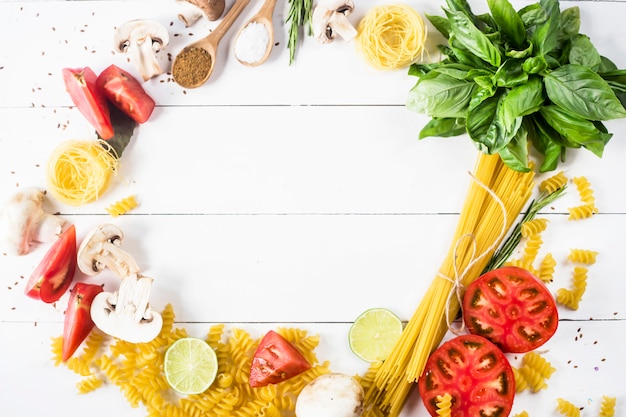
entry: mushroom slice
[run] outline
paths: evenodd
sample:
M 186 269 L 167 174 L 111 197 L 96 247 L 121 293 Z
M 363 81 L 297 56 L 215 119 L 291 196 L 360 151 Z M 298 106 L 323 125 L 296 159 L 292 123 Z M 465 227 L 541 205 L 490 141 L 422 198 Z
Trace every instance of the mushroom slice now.
M 320 42 L 325 44 L 330 43 L 335 39 L 337 34 L 347 41 L 352 40 L 358 33 L 355 27 L 348 21 L 347 16 L 351 14 L 354 9 L 354 4 L 352 0 L 320 0 L 313 12 L 312 18 L 313 36 Z
M 204 15 L 209 21 L 215 21 L 221 17 L 225 8 L 225 0 L 175 0 L 179 8 L 178 16 L 179 20 L 185 24 L 185 28 L 192 25 Z
M 167 46 L 169 43 L 169 34 L 165 26 L 155 20 L 139 19 L 125 22 L 115 31 L 114 40 L 114 46 L 116 51 L 123 53 L 130 53 L 133 61 L 144 81 L 145 81 L 164 72 L 160 65 L 157 58 L 156 53 Z
M 91 306 L 91 317 L 97 327 L 102 331 L 114 337 L 133 343 L 145 343 L 151 341 L 160 333 L 163 323 L 161 315 L 150 307 L 148 302 L 153 278 L 132 274 L 123 279 L 118 291 L 113 293 L 107 292 L 102 292 L 95 297 Z
M 123 231 L 117 226 L 110 224 L 102 224 L 87 234 L 78 249 L 77 262 L 79 269 L 87 275 L 92 276 L 96 275 L 101 272 L 107 267 L 122 279 L 133 274 L 139 274 L 139 268 L 134 258 L 120 247 L 122 241 L 124 237 Z

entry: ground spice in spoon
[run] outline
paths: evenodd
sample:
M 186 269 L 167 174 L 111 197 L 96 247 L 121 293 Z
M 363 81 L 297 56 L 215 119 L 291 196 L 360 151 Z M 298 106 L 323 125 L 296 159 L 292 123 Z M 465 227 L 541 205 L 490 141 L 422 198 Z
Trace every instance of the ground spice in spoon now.
M 172 70 L 172 74 L 175 81 L 180 85 L 184 87 L 194 87 L 205 81 L 212 67 L 212 58 L 208 51 L 202 48 L 196 47 L 186 47 L 176 57 Z

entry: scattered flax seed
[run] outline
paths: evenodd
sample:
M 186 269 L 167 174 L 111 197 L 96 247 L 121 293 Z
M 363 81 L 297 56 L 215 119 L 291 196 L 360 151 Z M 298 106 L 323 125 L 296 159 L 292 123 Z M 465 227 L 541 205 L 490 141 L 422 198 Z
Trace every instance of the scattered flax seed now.
M 14 307 L 11 307 L 11 310 L 16 310 L 16 307 L 12 306 Z
M 601 362 L 605 362 L 606 360 L 606 358 L 602 358 L 601 361 Z

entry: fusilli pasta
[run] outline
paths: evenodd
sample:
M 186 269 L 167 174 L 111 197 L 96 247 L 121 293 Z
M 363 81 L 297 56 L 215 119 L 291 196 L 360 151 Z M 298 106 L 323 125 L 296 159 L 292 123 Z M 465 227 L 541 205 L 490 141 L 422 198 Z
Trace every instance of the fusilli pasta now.
M 111 216 L 116 217 L 120 215 L 124 214 L 138 206 L 138 203 L 136 199 L 135 195 L 132 195 L 117 201 L 110 205 L 105 208 L 105 209 Z
M 436 412 L 438 416 L 443 417 L 450 417 L 451 415 L 452 397 L 448 392 L 443 395 L 438 395 L 436 398 Z
M 572 248 L 569 253 L 568 258 L 571 262 L 578 263 L 586 264 L 587 265 L 591 265 L 595 263 L 598 252 L 593 250 L 576 248 Z
M 538 272 L 538 276 L 544 283 L 548 283 L 553 281 L 554 276 L 554 272 L 556 268 L 557 263 L 552 254 L 551 253 L 547 253 L 542 260 L 540 264 Z
M 522 237 L 529 237 L 533 235 L 538 234 L 546 230 L 548 222 L 548 219 L 544 218 L 537 218 L 530 220 L 526 221 L 521 224 L 521 233 Z
M 556 410 L 566 417 L 580 417 L 580 409 L 570 402 L 562 398 L 557 398 L 557 406 Z
M 602 397 L 601 407 L 600 410 L 599 417 L 614 417 L 615 413 L 616 399 L 616 397 L 610 397 L 606 395 Z
M 550 194 L 563 187 L 567 185 L 568 180 L 563 171 L 561 171 L 556 174 L 542 181 L 539 186 L 539 190 L 545 193 Z

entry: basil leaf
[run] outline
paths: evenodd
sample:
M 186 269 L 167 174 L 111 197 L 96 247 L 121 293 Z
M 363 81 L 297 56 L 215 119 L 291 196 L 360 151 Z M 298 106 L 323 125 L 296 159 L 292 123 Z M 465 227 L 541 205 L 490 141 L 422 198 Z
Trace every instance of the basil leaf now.
M 547 74 L 544 78 L 545 87 L 549 98 L 552 102 L 573 114 L 589 120 L 610 120 L 626 116 L 626 111 L 609 86 L 600 76 L 590 69 L 579 65 L 569 64 L 561 67 Z
M 605 146 L 612 136 L 602 125 L 597 125 L 594 122 L 570 113 L 556 105 L 543 106 L 540 112 L 548 124 L 568 141 L 575 145 L 581 146 L 586 148 L 599 157 L 601 157 Z
M 499 117 L 502 98 L 507 94 L 504 92 L 486 99 L 475 107 L 469 110 L 466 121 L 466 128 L 469 135 L 480 151 L 490 154 L 498 153 L 501 149 L 505 147 L 516 132 L 508 132 L 507 126 L 502 123 L 501 117 Z
M 532 43 L 528 43 L 527 47 L 524 49 L 519 50 L 511 49 L 505 51 L 505 55 L 512 58 L 526 58 L 530 56 L 532 54 L 533 50 L 533 45 Z
M 569 38 L 578 34 L 579 34 L 581 21 L 580 18 L 580 11 L 578 6 L 574 6 L 566 9 L 561 12 L 560 21 L 560 29 L 559 33 L 560 37 L 565 38 Z
M 522 61 L 515 59 L 508 59 L 499 68 L 494 76 L 494 84 L 500 87 L 513 87 L 525 83 L 528 79 L 528 74 L 522 70 Z
M 530 171 L 528 164 L 529 157 L 528 156 L 528 133 L 522 125 L 516 134 L 506 146 L 499 151 L 499 154 L 503 162 L 510 168 L 519 172 L 526 172 Z
M 421 129 L 419 136 L 419 140 L 428 137 L 448 137 L 457 136 L 465 133 L 465 120 L 461 118 L 433 118 Z
M 618 66 L 614 63 L 608 58 L 604 56 L 601 56 L 601 62 L 600 66 L 597 71 L 600 73 L 604 73 L 616 70 L 618 70 Z
M 524 125 L 528 132 L 531 142 L 536 150 L 544 157 L 539 167 L 539 172 L 547 172 L 555 170 L 561 158 L 564 158 L 566 148 L 562 143 L 560 134 L 550 127 L 538 112 L 532 115 L 524 118 Z
M 587 67 L 595 71 L 600 67 L 601 61 L 601 57 L 594 45 L 591 43 L 590 39 L 587 35 L 577 34 L 572 37 L 570 41 L 571 43 L 568 57 L 570 64 L 575 64 Z
M 458 43 L 475 56 L 496 67 L 499 67 L 501 63 L 501 56 L 499 51 L 487 37 L 477 28 L 469 17 L 465 13 L 448 10 L 444 10 L 447 16 L 451 26 L 451 30 Z
M 434 72 L 420 79 L 417 83 L 409 92 L 406 104 L 406 107 L 411 110 L 434 117 L 452 118 L 465 117 L 470 99 L 476 86 L 474 83 L 463 80 L 459 80 L 446 75 Z
M 548 15 L 546 11 L 541 7 L 539 3 L 534 3 L 520 9 L 518 13 L 524 25 L 528 31 L 532 28 L 544 24 L 548 19 Z
M 538 55 L 546 55 L 553 51 L 557 47 L 560 23 L 560 13 L 558 0 L 541 0 L 540 3 L 541 7 L 546 11 L 548 18 L 546 22 L 539 25 L 532 30 L 530 38 Z
M 501 117 L 505 126 L 511 126 L 515 119 L 537 112 L 541 107 L 545 101 L 543 90 L 543 84 L 540 77 L 533 75 L 528 82 L 511 89 L 502 102 L 501 111 Z
M 447 39 L 449 38 L 450 34 L 450 26 L 449 21 L 445 18 L 440 16 L 434 15 L 425 14 L 426 17 L 431 23 L 435 28 L 438 31 Z
M 109 102 L 107 103 L 114 132 L 114 136 L 106 141 L 112 151 L 109 152 L 119 159 L 128 145 L 134 133 L 134 129 L 139 124 L 114 105 Z M 98 133 L 97 138 L 102 139 Z
M 514 46 L 518 47 L 522 46 L 526 38 L 526 31 L 522 20 L 514 8 L 508 0 L 487 0 L 487 2 L 493 18 L 499 28 L 511 42 Z
M 522 67 L 524 72 L 528 74 L 540 74 L 548 68 L 548 64 L 544 56 L 535 56 L 529 58 L 525 60 Z

